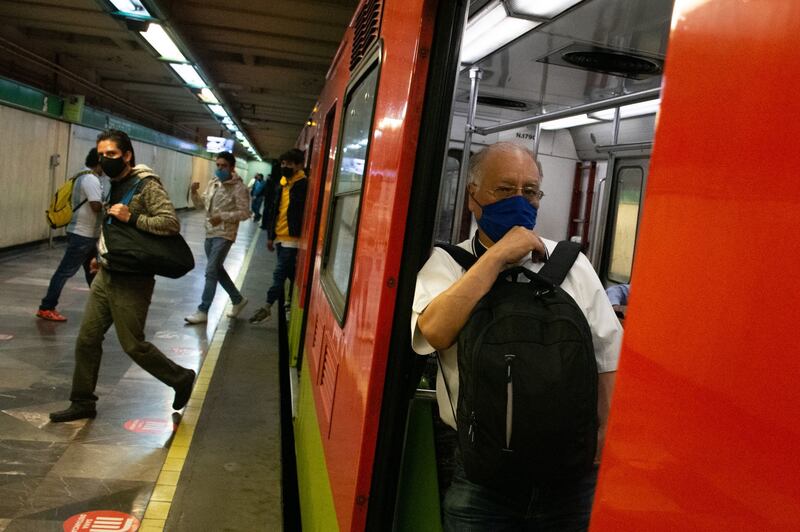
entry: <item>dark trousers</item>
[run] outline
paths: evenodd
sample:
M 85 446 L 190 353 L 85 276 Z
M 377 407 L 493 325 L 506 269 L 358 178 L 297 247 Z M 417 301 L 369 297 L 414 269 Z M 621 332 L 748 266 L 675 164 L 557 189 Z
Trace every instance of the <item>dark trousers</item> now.
M 502 494 L 495 490 L 473 483 L 467 479 L 460 458 L 457 452 L 456 467 L 451 485 L 446 493 L 444 503 L 444 531 L 449 532 L 582 532 L 588 530 L 597 475 L 596 466 L 584 478 L 568 482 L 556 482 L 542 483 L 523 493 Z
M 113 274 L 102 268 L 93 282 L 76 343 L 75 354 L 76 363 L 70 400 L 78 403 L 93 404 L 98 398 L 94 395 L 102 356 L 102 344 L 105 334 L 113 322 L 119 340 L 125 352 L 141 367 L 165 384 L 174 387 L 187 370 L 174 363 L 153 345 L 144 339 L 144 329 L 155 281 L 153 277 Z
M 72 233 L 67 233 L 67 247 L 60 263 L 50 280 L 47 292 L 40 305 L 40 310 L 52 310 L 56 308 L 63 288 L 67 281 L 83 266 L 87 284 L 91 286 L 94 276 L 89 269 L 89 265 L 92 259 L 96 254 L 96 247 L 97 239 L 82 236 Z
M 297 253 L 297 248 L 284 246 L 280 243 L 276 243 L 277 263 L 273 272 L 273 282 L 267 293 L 267 298 L 266 303 L 269 306 L 279 299 L 279 296 L 284 287 L 285 282 L 288 278 L 291 282 L 294 278 Z

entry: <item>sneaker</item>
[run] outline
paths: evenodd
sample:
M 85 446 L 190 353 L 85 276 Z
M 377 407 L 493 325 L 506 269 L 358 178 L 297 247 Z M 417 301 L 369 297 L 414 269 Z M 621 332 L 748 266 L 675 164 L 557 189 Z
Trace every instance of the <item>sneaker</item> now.
M 249 323 L 253 324 L 260 323 L 266 320 L 270 317 L 271 313 L 271 309 L 269 306 L 265 306 L 258 309 L 254 315 L 249 319 Z
M 193 324 L 198 324 L 207 322 L 208 317 L 207 313 L 199 310 L 184 318 L 188 323 Z
M 175 397 L 172 405 L 174 410 L 179 410 L 185 407 L 190 398 L 196 374 L 193 370 L 186 370 L 184 375 L 174 387 L 175 391 Z
M 236 318 L 248 303 L 248 299 L 243 297 L 240 303 L 232 305 L 231 310 L 227 313 L 227 317 L 232 318 Z
M 96 417 L 97 413 L 94 405 L 89 405 L 73 402 L 70 407 L 64 410 L 50 413 L 49 416 L 51 422 L 56 423 L 67 422 L 82 419 L 92 419 Z
M 41 309 L 37 311 L 36 316 L 42 319 L 50 321 L 62 322 L 67 321 L 67 318 L 59 313 L 55 309 L 51 310 L 41 310 Z

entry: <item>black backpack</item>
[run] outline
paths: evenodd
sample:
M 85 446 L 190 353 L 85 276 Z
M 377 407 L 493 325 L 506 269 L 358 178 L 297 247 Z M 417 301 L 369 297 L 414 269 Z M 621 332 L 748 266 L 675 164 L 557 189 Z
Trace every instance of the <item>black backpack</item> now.
M 589 325 L 581 309 L 560 286 L 580 252 L 579 244 L 561 241 L 538 274 L 523 267 L 515 267 L 501 273 L 490 291 L 478 302 L 458 338 L 459 398 L 456 415 L 460 450 L 467 478 L 476 483 L 506 491 L 529 486 L 535 481 L 554 481 L 578 478 L 591 470 L 597 445 L 597 391 L 598 373 Z M 436 244 L 446 251 L 466 270 L 478 260 L 465 249 L 448 244 Z

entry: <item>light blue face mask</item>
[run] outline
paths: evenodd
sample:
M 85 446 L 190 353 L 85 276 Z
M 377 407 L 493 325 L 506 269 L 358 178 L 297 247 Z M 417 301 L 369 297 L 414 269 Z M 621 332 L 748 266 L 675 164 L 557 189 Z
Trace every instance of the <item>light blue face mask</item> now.
M 230 179 L 231 178 L 231 174 L 230 170 L 218 168 L 217 169 L 214 174 L 217 179 L 221 181 L 226 181 Z
M 538 209 L 522 196 L 517 195 L 483 206 L 473 198 L 483 211 L 477 223 L 480 228 L 493 242 L 497 242 L 510 230 L 515 226 L 521 226 L 532 230 L 537 220 Z

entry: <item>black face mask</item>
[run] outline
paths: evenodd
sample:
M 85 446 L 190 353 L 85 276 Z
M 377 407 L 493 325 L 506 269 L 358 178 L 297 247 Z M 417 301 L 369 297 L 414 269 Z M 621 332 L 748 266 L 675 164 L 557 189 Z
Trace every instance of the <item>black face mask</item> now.
M 283 177 L 290 178 L 294 175 L 295 171 L 293 168 L 289 167 L 281 167 L 281 174 Z
M 104 156 L 100 156 L 99 160 L 104 173 L 111 179 L 117 178 L 125 169 L 127 165 L 123 157 L 113 158 L 109 158 Z

